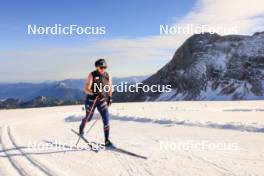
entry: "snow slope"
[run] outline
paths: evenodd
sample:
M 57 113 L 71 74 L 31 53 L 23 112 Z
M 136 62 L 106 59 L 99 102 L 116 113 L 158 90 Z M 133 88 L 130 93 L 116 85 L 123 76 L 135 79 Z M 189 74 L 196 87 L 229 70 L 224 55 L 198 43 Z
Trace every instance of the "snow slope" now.
M 237 101 L 233 102 L 165 102 L 143 103 L 126 103 L 114 104 L 111 108 L 111 138 L 117 146 L 135 153 L 148 157 L 147 160 L 108 150 L 101 150 L 97 152 L 73 147 L 78 137 L 69 130 L 72 128 L 77 129 L 83 115 L 82 106 L 69 106 L 45 108 L 6 110 L 0 110 L 0 175 L 103 175 L 264 175 L 264 118 L 264 101 Z M 103 142 L 102 123 L 98 121 L 88 136 L 90 141 Z M 234 147 L 218 148 L 204 148 L 200 146 L 192 147 L 195 145 L 204 143 L 213 145 L 218 144 L 224 144 Z M 187 144 L 193 148 L 175 148 L 175 144 Z M 82 140 L 79 146 L 84 146 Z M 33 145 L 38 143 L 38 147 Z M 96 112 L 95 117 L 99 116 Z

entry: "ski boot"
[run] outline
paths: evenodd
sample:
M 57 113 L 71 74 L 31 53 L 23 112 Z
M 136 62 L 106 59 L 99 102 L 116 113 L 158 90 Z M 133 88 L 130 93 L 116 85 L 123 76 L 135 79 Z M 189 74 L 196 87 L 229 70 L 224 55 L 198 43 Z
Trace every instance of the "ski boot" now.
M 113 143 L 108 139 L 106 139 L 105 142 L 105 147 L 112 147 L 113 145 Z

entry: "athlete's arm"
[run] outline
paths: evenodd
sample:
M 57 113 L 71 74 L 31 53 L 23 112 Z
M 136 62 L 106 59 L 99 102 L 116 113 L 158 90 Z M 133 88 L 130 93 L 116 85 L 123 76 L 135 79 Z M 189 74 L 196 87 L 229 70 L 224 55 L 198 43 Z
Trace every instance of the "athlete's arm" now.
M 109 82 L 108 80 L 109 88 L 110 88 L 108 93 L 109 97 L 108 95 L 107 105 L 110 106 L 111 106 L 112 102 L 112 80 L 110 76 L 109 77 Z
M 86 81 L 85 90 L 86 94 L 92 93 L 92 89 L 91 88 L 93 79 L 93 75 L 90 73 L 88 76 L 87 80 Z
M 112 79 L 110 75 L 109 77 L 109 86 L 110 88 L 108 94 L 111 98 L 112 96 Z

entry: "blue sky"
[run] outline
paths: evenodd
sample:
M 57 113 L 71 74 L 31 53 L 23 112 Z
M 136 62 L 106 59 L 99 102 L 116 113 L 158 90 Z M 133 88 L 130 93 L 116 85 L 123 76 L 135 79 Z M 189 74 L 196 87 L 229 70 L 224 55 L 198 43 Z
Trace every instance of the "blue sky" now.
M 256 0 L 242 0 L 238 5 L 235 0 L 164 0 L 166 1 L 140 0 L 127 1 L 121 0 L 107 0 L 57 1 L 52 0 L 40 1 L 27 0 L 23 1 L 17 0 L 2 0 L 0 7 L 0 39 L 1 37 L 0 47 L 0 82 L 39 82 L 49 80 L 58 80 L 70 78 L 86 78 L 88 73 L 93 69 L 93 64 L 94 60 L 100 57 L 106 58 L 110 67 L 109 72 L 114 76 L 148 75 L 154 73 L 171 59 L 176 50 L 189 35 L 163 36 L 159 35 L 159 26 L 162 24 L 174 25 L 175 24 L 208 24 L 212 26 L 221 25 L 228 25 L 232 24 L 238 27 L 238 32 L 242 34 L 249 34 L 262 28 L 264 7 L 263 2 Z M 27 34 L 27 24 L 46 26 L 52 26 L 56 24 L 68 25 L 75 24 L 79 26 L 106 26 L 106 35 L 88 35 L 62 36 L 47 35 L 43 36 L 39 35 L 35 36 Z M 236 12 L 232 7 L 236 4 Z
M 31 0 L 21 1 L 4 0 L 0 7 L 1 32 L 0 37 L 6 41 L 5 44 L 0 44 L 0 50 L 12 50 L 14 47 L 20 49 L 20 45 L 23 45 L 22 50 L 25 46 L 58 45 L 72 45 L 79 44 L 79 42 L 87 42 L 102 38 L 127 37 L 141 37 L 149 35 L 157 35 L 159 31 L 158 25 L 165 23 L 165 24 L 170 23 L 173 17 L 181 17 L 192 8 L 194 0 L 179 1 L 181 0 L 169 0 L 164 3 L 160 1 L 144 0 L 146 1 L 138 0 L 129 1 L 117 0 L 106 1 L 104 0 L 92 0 L 72 1 L 68 0 L 62 1 L 54 1 L 50 0 L 44 1 L 35 1 Z M 80 36 L 68 37 L 58 36 L 60 37 L 48 36 L 42 37 L 28 36 L 26 32 L 28 24 L 35 24 L 43 26 L 57 24 L 55 23 L 65 25 L 76 24 L 82 26 L 92 25 L 106 26 L 107 32 L 105 36 Z

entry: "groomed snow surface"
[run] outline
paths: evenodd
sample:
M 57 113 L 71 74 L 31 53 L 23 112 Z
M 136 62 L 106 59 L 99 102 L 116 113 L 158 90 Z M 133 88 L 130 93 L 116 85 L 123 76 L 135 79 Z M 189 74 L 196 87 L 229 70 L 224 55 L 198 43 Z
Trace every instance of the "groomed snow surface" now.
M 8 110 L 0 110 L 0 176 L 30 175 L 34 176 L 43 175 L 67 175 L 112 176 L 121 175 L 136 176 L 155 175 L 159 176 L 194 175 L 264 175 L 264 101 L 224 101 L 222 102 L 164 102 L 142 103 L 115 103 L 110 109 L 111 117 L 111 139 L 118 147 L 148 158 L 144 159 L 115 151 L 101 149 L 97 152 L 90 150 L 82 140 L 76 148 L 77 136 L 71 132 L 71 128 L 78 130 L 80 120 L 85 116 L 81 106 L 70 106 L 43 108 Z M 104 142 L 101 118 L 86 136 L 89 141 L 100 143 Z M 93 120 L 87 125 L 86 130 L 95 121 Z M 94 119 L 100 116 L 95 112 Z

